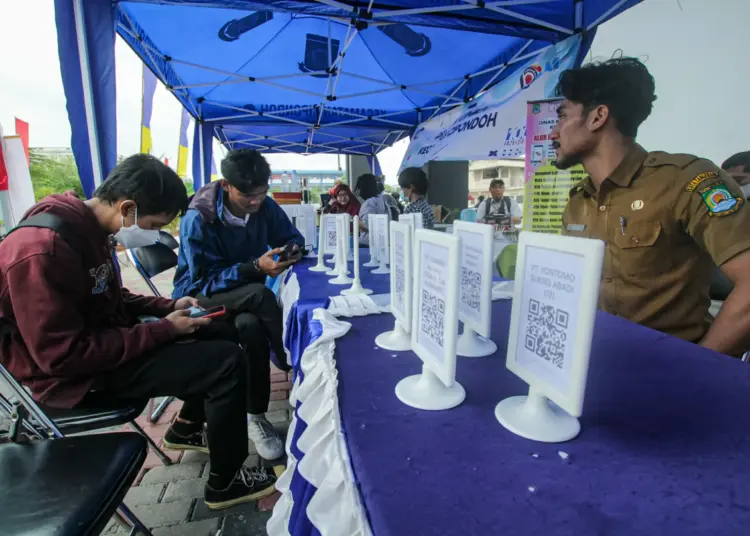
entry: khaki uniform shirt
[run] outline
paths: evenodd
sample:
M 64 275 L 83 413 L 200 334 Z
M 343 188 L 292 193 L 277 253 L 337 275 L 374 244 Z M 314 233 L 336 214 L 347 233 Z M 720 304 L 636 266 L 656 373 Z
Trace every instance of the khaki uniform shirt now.
M 750 248 L 750 212 L 740 188 L 732 178 L 709 161 L 695 156 L 660 152 L 648 153 L 636 144 L 597 192 L 589 176 L 573 188 L 563 216 L 563 233 L 567 235 L 600 239 L 606 244 L 599 298 L 600 309 L 665 333 L 693 342 L 699 342 L 705 335 L 711 324 L 709 289 L 713 263 L 719 266 Z

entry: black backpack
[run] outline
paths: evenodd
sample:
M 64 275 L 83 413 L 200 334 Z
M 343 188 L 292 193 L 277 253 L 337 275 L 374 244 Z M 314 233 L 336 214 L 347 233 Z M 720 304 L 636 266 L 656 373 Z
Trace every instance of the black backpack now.
M 41 213 L 22 220 L 19 224 L 0 238 L 0 244 L 11 234 L 17 230 L 25 227 L 46 228 L 53 230 L 64 240 L 74 248 L 76 248 L 76 240 L 72 237 L 77 236 L 71 228 L 69 223 L 62 218 L 53 214 L 47 213 Z M 0 317 L 0 340 L 15 330 L 15 324 Z
M 504 215 L 511 216 L 511 201 L 509 197 L 503 196 L 503 203 L 505 210 Z M 492 198 L 490 197 L 484 201 L 485 205 L 485 218 L 489 216 L 491 206 Z
M 67 221 L 56 215 L 49 213 L 42 213 L 27 218 L 23 220 L 15 227 L 0 238 L 0 243 L 11 234 L 17 230 L 25 227 L 42 228 L 47 228 L 56 232 L 64 240 L 74 248 L 76 247 L 75 240 L 73 237 L 78 235 L 72 229 Z

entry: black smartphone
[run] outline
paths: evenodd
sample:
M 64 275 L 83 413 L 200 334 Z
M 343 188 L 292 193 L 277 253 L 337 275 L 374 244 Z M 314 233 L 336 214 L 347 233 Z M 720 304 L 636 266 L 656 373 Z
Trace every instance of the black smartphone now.
M 279 255 L 279 262 L 294 261 L 298 260 L 302 255 L 302 251 L 297 244 L 293 243 L 288 243 L 283 250 Z

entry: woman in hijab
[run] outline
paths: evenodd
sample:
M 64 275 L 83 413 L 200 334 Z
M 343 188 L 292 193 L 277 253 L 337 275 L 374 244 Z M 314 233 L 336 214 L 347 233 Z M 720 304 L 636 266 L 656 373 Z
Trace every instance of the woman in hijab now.
M 331 199 L 331 203 L 324 210 L 325 213 L 334 214 L 341 214 L 348 213 L 350 216 L 359 215 L 360 207 L 360 203 L 356 197 L 353 194 L 348 186 L 344 184 L 340 184 L 334 188 Z

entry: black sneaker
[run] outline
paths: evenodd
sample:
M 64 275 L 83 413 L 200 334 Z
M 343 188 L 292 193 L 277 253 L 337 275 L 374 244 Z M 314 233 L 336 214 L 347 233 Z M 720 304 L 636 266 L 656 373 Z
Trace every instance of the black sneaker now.
M 215 490 L 207 484 L 205 487 L 204 500 L 208 508 L 217 510 L 252 501 L 271 495 L 275 492 L 276 477 L 272 474 L 268 474 L 263 467 L 242 467 L 238 472 L 229 486 L 223 490 Z
M 191 450 L 205 453 L 209 453 L 208 447 L 204 431 L 203 430 L 184 436 L 177 434 L 171 427 L 165 435 L 163 442 L 163 446 L 168 449 L 175 450 Z

